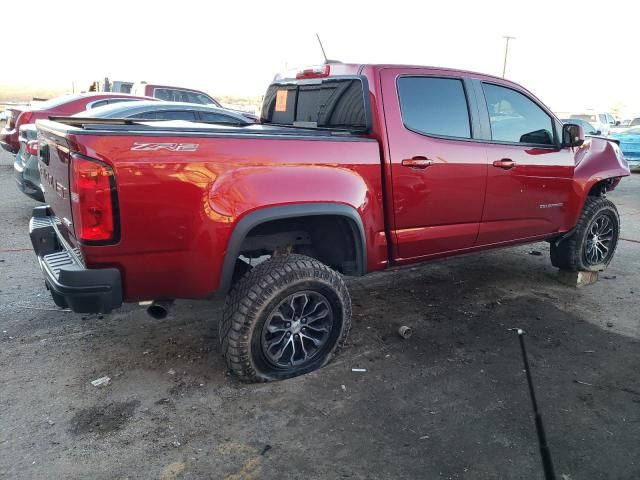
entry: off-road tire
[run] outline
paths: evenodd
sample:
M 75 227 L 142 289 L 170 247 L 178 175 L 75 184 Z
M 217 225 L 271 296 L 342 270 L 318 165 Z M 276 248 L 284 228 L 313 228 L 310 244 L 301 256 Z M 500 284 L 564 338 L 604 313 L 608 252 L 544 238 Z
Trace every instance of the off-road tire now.
M 562 270 L 569 271 L 601 271 L 605 270 L 613 258 L 619 237 L 620 227 L 620 221 L 617 209 L 613 203 L 604 197 L 588 196 L 575 229 L 569 236 L 557 242 L 551 242 L 550 253 L 552 265 Z M 589 233 L 594 221 L 605 214 L 613 226 L 613 235 L 607 256 L 598 264 L 590 264 L 586 261 L 584 253 L 585 244 L 588 240 Z
M 344 344 L 351 325 L 351 302 L 349 294 L 340 274 L 315 259 L 302 255 L 292 254 L 275 257 L 258 265 L 245 274 L 235 285 L 227 297 L 219 330 L 219 336 L 222 350 L 229 369 L 242 380 L 248 382 L 263 382 L 285 379 L 304 374 L 322 367 L 330 361 Z M 288 368 L 278 367 L 271 363 L 265 354 L 261 342 L 265 323 L 275 309 L 284 299 L 297 292 L 318 292 L 328 301 L 332 310 L 332 328 L 323 350 L 310 360 L 309 364 Z

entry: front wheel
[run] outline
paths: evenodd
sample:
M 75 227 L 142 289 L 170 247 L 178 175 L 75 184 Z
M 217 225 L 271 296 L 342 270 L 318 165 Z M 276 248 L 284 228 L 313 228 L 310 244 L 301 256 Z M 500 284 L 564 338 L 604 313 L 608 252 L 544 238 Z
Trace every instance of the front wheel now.
M 285 255 L 273 258 L 260 264 L 244 275 L 233 288 L 226 301 L 220 328 L 220 338 L 223 352 L 229 368 L 242 380 L 255 382 L 285 379 L 312 371 L 325 365 L 333 358 L 346 339 L 351 323 L 351 303 L 348 291 L 340 275 L 336 272 L 315 259 L 301 255 Z
M 574 271 L 601 271 L 605 270 L 613 258 L 620 232 L 620 221 L 618 212 L 614 204 L 604 197 L 588 197 L 577 225 L 571 235 L 559 242 L 551 242 L 551 261 L 553 265 L 563 270 Z

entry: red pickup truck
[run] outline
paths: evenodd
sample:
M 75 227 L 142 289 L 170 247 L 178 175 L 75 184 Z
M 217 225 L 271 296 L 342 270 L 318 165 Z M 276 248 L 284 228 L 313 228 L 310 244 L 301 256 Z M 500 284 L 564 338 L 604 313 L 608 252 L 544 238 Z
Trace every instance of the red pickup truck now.
M 452 255 L 545 240 L 551 243 L 551 264 L 566 270 L 603 270 L 611 261 L 619 235 L 619 217 L 615 207 L 605 196 L 630 171 L 615 141 L 585 136 L 580 125 L 562 124 L 530 91 L 501 78 L 464 71 L 414 66 L 328 64 L 274 81 L 265 95 L 261 124 L 235 127 L 179 122 L 61 118 L 38 122 L 41 177 L 48 206 L 35 208 L 29 234 L 55 304 L 80 312 L 108 312 L 125 302 L 154 301 L 148 312 L 161 317 L 174 299 L 227 295 L 220 327 L 221 346 L 231 370 L 246 381 L 268 381 L 302 374 L 325 365 L 342 345 L 350 327 L 351 301 L 342 278 Z

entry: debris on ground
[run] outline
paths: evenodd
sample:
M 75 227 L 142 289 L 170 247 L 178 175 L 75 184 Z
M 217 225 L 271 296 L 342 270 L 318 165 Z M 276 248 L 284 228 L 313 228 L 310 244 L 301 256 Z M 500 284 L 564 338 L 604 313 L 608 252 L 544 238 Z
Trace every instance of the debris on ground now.
M 529 253 L 529 255 L 538 256 L 542 256 L 542 252 L 537 250 L 530 250 Z
M 268 445 L 265 445 L 260 454 L 260 455 L 264 455 L 272 448 L 271 445 L 267 444 Z
M 594 386 L 593 384 L 585 382 L 578 380 L 574 380 L 574 384 L 575 383 L 582 385 L 589 386 Z
M 110 383 L 111 378 L 107 376 L 103 376 L 90 382 L 92 385 L 96 387 L 105 386 Z
M 402 326 L 398 329 L 398 333 L 401 338 L 405 339 L 409 339 L 412 335 L 413 331 L 411 327 L 407 326 Z
M 170 368 L 167 372 L 168 374 L 173 376 L 174 375 L 176 374 L 175 370 L 171 368 L 171 370 Z
M 366 372 L 367 370 L 363 368 L 351 368 L 352 372 Z

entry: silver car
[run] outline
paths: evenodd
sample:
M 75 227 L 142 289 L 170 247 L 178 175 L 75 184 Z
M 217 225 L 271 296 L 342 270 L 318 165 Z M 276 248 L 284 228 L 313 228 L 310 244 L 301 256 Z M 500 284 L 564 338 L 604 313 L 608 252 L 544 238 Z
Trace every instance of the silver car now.
M 14 164 L 14 169 L 16 182 L 20 191 L 37 201 L 44 202 L 44 198 L 40 182 L 40 178 L 38 168 L 38 158 L 37 151 L 38 147 L 37 140 L 37 130 L 35 124 L 26 124 L 19 127 L 19 137 L 20 147 L 15 157 Z
M 87 118 L 137 119 L 142 120 L 183 120 L 204 123 L 211 123 L 240 126 L 255 123 L 254 118 L 244 115 L 239 112 L 213 106 L 175 102 L 147 101 L 131 101 L 102 106 L 74 114 L 73 117 Z M 39 201 L 44 201 L 38 168 L 37 140 L 37 132 L 35 124 L 29 124 L 20 127 L 19 134 L 20 148 L 15 158 L 14 167 L 16 181 L 20 190 L 28 196 Z
M 238 125 L 243 125 L 254 123 L 254 119 L 235 111 L 213 106 L 178 102 L 136 101 L 103 106 L 74 114 L 73 117 L 92 118 L 107 118 L 118 119 L 122 118 L 152 120 L 182 120 L 198 122 Z

